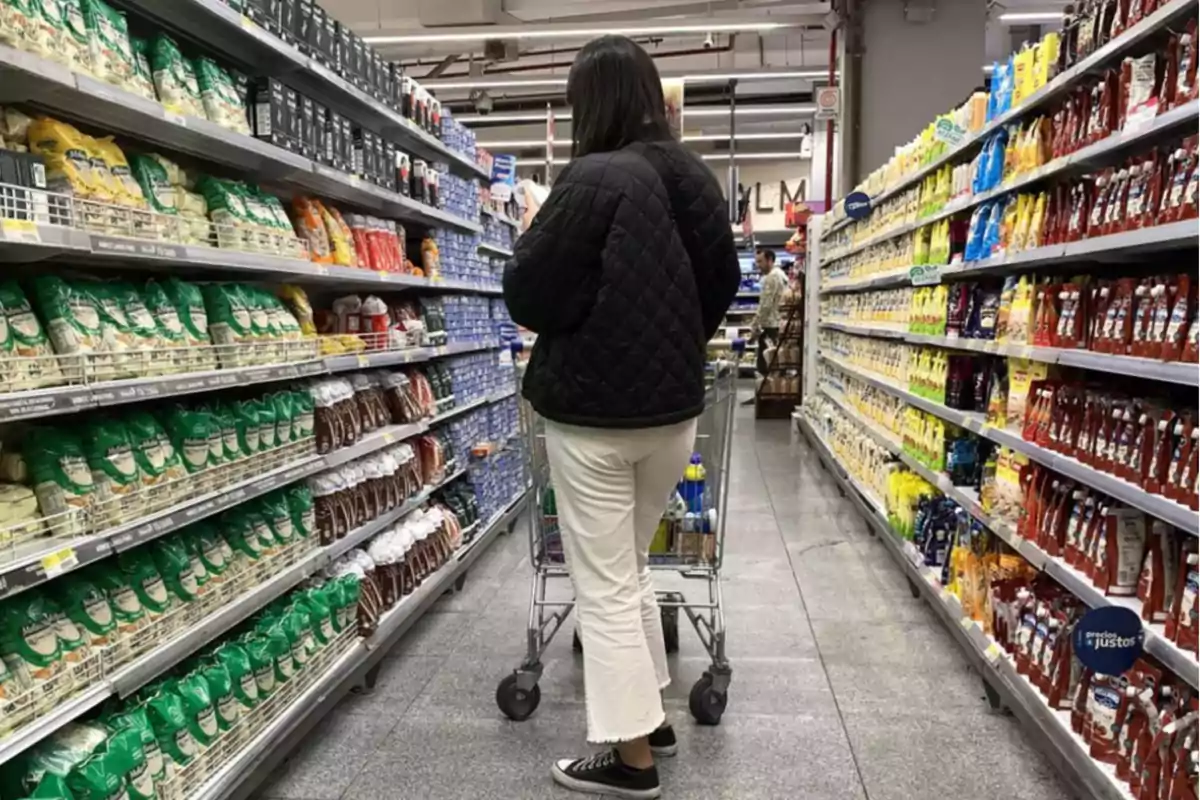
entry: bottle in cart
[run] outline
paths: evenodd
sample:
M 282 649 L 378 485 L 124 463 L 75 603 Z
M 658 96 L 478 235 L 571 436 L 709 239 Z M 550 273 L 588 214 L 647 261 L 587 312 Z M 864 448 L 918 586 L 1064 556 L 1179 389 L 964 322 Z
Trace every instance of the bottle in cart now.
M 700 453 L 694 453 L 688 465 L 685 469 L 681 494 L 687 505 L 688 511 L 695 514 L 703 513 L 705 489 L 706 472 Z

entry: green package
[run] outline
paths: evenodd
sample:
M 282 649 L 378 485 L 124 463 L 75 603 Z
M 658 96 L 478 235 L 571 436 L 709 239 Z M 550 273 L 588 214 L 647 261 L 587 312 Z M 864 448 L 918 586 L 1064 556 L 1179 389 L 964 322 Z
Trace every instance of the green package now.
M 106 749 L 110 759 L 110 767 L 116 770 L 122 775 L 130 800 L 154 800 L 157 796 L 154 776 L 145 751 L 141 733 L 133 729 L 123 729 L 110 736 Z
M 194 345 L 209 345 L 211 341 L 208 329 L 208 318 L 203 293 L 199 286 L 174 278 L 168 278 L 163 283 L 163 287 L 170 301 L 176 310 L 189 344 Z
M 200 580 L 193 570 L 193 564 L 182 538 L 178 536 L 167 536 L 150 543 L 147 547 L 151 552 L 154 564 L 162 578 L 163 582 L 180 601 L 187 602 L 194 600 L 200 590 Z
M 217 457 L 224 455 L 220 429 L 215 426 L 212 415 L 182 407 L 175 407 L 168 411 L 165 420 L 165 427 L 175 450 L 180 456 L 186 471 L 190 474 L 195 474 L 218 464 Z M 215 446 L 218 455 L 212 454 Z
M 82 0 L 84 17 L 92 44 L 92 64 L 97 77 L 117 86 L 126 87 L 131 83 L 134 69 L 132 49 L 130 45 L 126 17 L 101 0 Z
M 176 692 L 172 691 L 169 683 L 164 682 L 153 689 L 148 695 L 146 705 L 152 727 L 155 732 L 161 751 L 180 767 L 186 766 L 198 753 L 200 748 L 189 726 L 183 700 Z
M 222 445 L 222 461 L 227 462 L 236 461 L 246 456 L 241 447 L 235 417 L 230 406 L 219 402 L 208 409 L 221 433 Z
M 264 633 L 256 631 L 244 636 L 240 642 L 248 656 L 257 687 L 259 697 L 265 699 L 271 696 L 275 690 L 278 682 L 276 671 L 276 662 L 270 637 Z
M 278 438 L 278 417 L 277 410 L 273 402 L 268 397 L 254 401 L 260 425 L 260 452 L 271 450 L 283 444 Z
M 154 614 L 163 614 L 172 606 L 172 596 L 148 548 L 143 547 L 120 553 L 117 558 L 118 565 L 127 578 L 143 608 Z
M 64 428 L 47 427 L 29 431 L 23 455 L 31 477 L 41 513 L 47 518 L 70 511 L 77 511 L 91 507 L 95 488 L 94 480 L 80 439 Z
M 298 606 L 302 606 L 308 613 L 311 630 L 318 646 L 323 646 L 329 643 L 336 635 L 331 617 L 330 609 L 325 594 L 321 590 L 314 588 L 297 594 L 295 601 Z
M 188 727 L 197 742 L 206 747 L 211 744 L 220 731 L 207 680 L 200 673 L 193 671 L 176 682 L 174 689 L 183 701 L 184 710 L 188 720 Z
M 166 765 L 154 731 L 151 725 L 147 707 L 143 704 L 126 702 L 120 712 L 109 717 L 106 721 L 110 728 L 120 731 L 129 730 L 135 731 L 140 739 L 148 772 L 155 783 L 160 782 L 166 779 Z
M 245 515 L 250 525 L 260 550 L 269 550 L 278 544 L 267 518 L 260 510 L 259 504 L 249 503 L 244 505 Z
M 317 649 L 315 640 L 312 633 L 311 624 L 308 612 L 293 605 L 286 609 L 279 621 L 279 626 L 287 637 L 290 644 L 292 657 L 298 669 L 302 669 L 308 662 L 310 655 Z
M 146 483 L 152 485 L 182 477 L 184 470 L 181 460 L 162 425 L 150 412 L 140 410 L 127 413 L 124 420 L 138 468 Z
M 129 576 L 120 569 L 115 559 L 108 559 L 86 570 L 83 575 L 104 592 L 109 601 L 117 626 L 125 630 L 132 630 L 141 626 L 146 614 L 139 595 L 134 589 L 132 581 Z
M 6 352 L 29 360 L 15 363 L 9 367 L 10 376 L 16 388 L 36 388 L 62 382 L 63 376 L 42 324 L 20 286 L 14 280 L 0 280 L 0 299 L 8 340 Z
M 296 534 L 304 538 L 308 538 L 316 531 L 315 505 L 311 489 L 305 483 L 296 483 L 284 490 L 288 508 Z
M 54 630 L 59 642 L 62 658 L 71 661 L 80 661 L 87 651 L 88 640 L 85 631 L 72 620 L 67 615 L 54 594 L 46 594 L 43 600 L 46 610 L 53 622 Z M 72 658 L 71 654 L 78 652 L 82 655 Z
M 292 396 L 292 404 L 295 414 L 294 428 L 298 439 L 304 440 L 313 436 L 315 431 L 314 404 L 311 394 L 307 391 L 293 391 Z
M 142 193 L 153 211 L 160 214 L 176 215 L 178 211 L 175 192 L 166 171 L 158 161 L 151 156 L 137 153 L 130 153 L 127 157 L 133 177 L 142 189 Z
M 34 676 L 49 677 L 49 670 L 57 664 L 62 656 L 62 647 L 55 628 L 55 609 L 47 600 L 46 596 L 36 591 L 27 591 L 5 601 L 0 608 L 0 648 L 6 656 L 18 658 Z
M 221 731 L 229 730 L 240 717 L 242 704 L 234 694 L 232 676 L 227 666 L 218 660 L 212 660 L 198 667 L 197 673 L 206 681 L 218 726 Z
M 106 350 L 103 326 L 99 308 L 94 296 L 82 282 L 68 282 L 57 276 L 42 274 L 34 278 L 33 284 L 35 303 L 41 317 L 46 323 L 55 352 L 60 356 L 96 353 Z
M 93 755 L 76 766 L 67 777 L 67 785 L 74 800 L 109 800 L 113 798 L 122 799 L 125 786 L 121 753 L 106 749 Z
M 276 428 L 277 444 L 281 446 L 298 440 L 299 437 L 295 428 L 294 420 L 296 412 L 292 402 L 293 392 L 277 392 L 270 397 L 276 413 Z
M 230 676 L 232 693 L 245 710 L 256 706 L 260 699 L 257 682 L 250 657 L 244 645 L 233 642 L 227 642 L 219 647 L 214 654 L 215 660 L 227 670 Z
M 258 417 L 258 407 L 256 402 L 243 400 L 235 402 L 230 406 L 237 432 L 238 440 L 240 449 L 248 455 L 252 455 L 260 451 L 260 425 Z
M 249 559 L 251 563 L 257 562 L 262 556 L 263 545 L 260 541 L 252 520 L 246 512 L 245 507 L 235 507 L 221 515 L 219 529 L 222 535 L 234 553 L 239 554 Z
M 210 334 L 215 345 L 230 347 L 250 343 L 255 340 L 250 308 L 244 293 L 237 284 L 208 284 L 203 287 L 203 295 L 208 318 Z M 244 355 L 234 350 L 222 350 L 223 362 L 231 366 L 242 366 L 246 359 Z
M 158 96 L 164 107 L 173 112 L 201 118 L 205 116 L 199 94 L 198 80 L 190 62 L 184 58 L 175 41 L 168 35 L 160 32 L 151 41 L 147 53 L 150 64 L 153 82 Z
M 275 542 L 285 547 L 291 544 L 296 534 L 288 505 L 287 499 L 282 490 L 268 493 L 260 499 L 257 505 L 257 510 L 265 519 L 269 526 Z
M 73 622 L 87 633 L 91 644 L 96 645 L 106 645 L 110 643 L 117 624 L 116 616 L 112 605 L 104 591 L 92 579 L 91 573 L 73 573 L 55 584 L 63 610 Z
M 97 501 L 106 504 L 106 516 L 118 522 L 125 512 L 115 504 L 120 498 L 131 498 L 141 490 L 142 480 L 128 431 L 120 421 L 112 418 L 97 417 L 86 420 L 81 427 L 81 436 L 85 454 L 94 479 Z
M 187 344 L 184 328 L 177 310 L 170 300 L 162 284 L 151 279 L 146 284 L 141 295 L 147 309 L 154 319 L 159 337 L 167 348 L 184 348 Z M 186 367 L 186 362 L 178 352 L 174 360 Z
M 220 576 L 226 571 L 233 556 L 233 551 L 212 525 L 206 522 L 202 522 L 190 526 L 185 533 L 190 555 L 200 562 L 201 567 L 207 575 L 214 577 Z

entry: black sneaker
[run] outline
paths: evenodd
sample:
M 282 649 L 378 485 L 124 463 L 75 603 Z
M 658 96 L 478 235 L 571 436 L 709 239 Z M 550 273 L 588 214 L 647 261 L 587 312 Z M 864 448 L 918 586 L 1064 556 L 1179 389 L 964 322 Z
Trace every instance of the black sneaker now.
M 678 749 L 677 741 L 672 725 L 665 724 L 648 735 L 650 746 L 655 756 L 665 757 L 676 756 Z
M 639 800 L 653 800 L 661 796 L 658 774 L 654 766 L 644 769 L 629 767 L 622 762 L 616 750 L 612 749 L 583 759 L 562 759 L 556 762 L 552 769 L 552 778 L 561 785 L 575 791 Z

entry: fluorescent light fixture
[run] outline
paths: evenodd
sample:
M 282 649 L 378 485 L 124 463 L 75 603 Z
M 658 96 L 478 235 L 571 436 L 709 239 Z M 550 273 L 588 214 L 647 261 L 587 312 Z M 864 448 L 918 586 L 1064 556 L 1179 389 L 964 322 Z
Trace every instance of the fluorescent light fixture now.
M 788 115 L 807 116 L 815 113 L 816 107 L 811 105 L 793 106 L 736 106 L 734 113 L 738 116 L 751 116 Z M 683 117 L 718 117 L 727 116 L 731 113 L 729 107 L 690 108 L 685 105 L 683 112 Z
M 450 90 L 537 87 L 553 87 L 566 86 L 568 78 L 510 79 L 491 79 L 484 76 L 476 80 L 440 82 L 435 80 L 425 82 L 421 84 L 426 88 L 435 90 L 446 89 Z
M 813 69 L 809 70 L 785 71 L 750 71 L 712 74 L 697 74 L 681 76 L 685 83 L 695 83 L 718 82 L 736 79 L 751 81 L 762 80 L 811 79 L 827 79 L 829 75 L 828 69 Z
M 524 122 L 546 122 L 546 112 L 524 112 L 502 113 L 453 115 L 453 118 L 463 123 L 496 122 L 501 123 Z M 554 120 L 571 120 L 571 115 L 569 111 L 554 112 Z
M 800 131 L 788 132 L 737 133 L 733 138 L 737 141 L 779 140 L 802 139 L 805 134 Z M 683 142 L 727 141 L 731 138 L 727 132 L 719 134 L 684 134 L 682 138 Z
M 514 149 L 545 148 L 545 140 L 528 139 L 530 140 L 477 141 L 477 145 L 493 151 L 508 149 Z M 803 139 L 805 135 L 802 131 L 787 132 L 738 133 L 735 137 L 737 142 L 748 141 L 787 140 Z M 719 133 L 715 134 L 683 134 L 682 142 L 721 142 L 731 139 L 728 133 Z M 554 148 L 569 148 L 571 144 L 570 139 L 557 138 L 553 144 Z
M 475 42 L 493 40 L 557 39 L 595 36 L 605 34 L 617 34 L 630 37 L 687 34 L 728 33 L 775 30 L 794 27 L 795 23 L 773 22 L 728 23 L 711 22 L 704 24 L 663 24 L 611 29 L 594 28 L 508 27 L 491 30 L 477 28 L 451 33 L 420 33 L 363 37 L 366 43 L 374 45 Z
M 805 156 L 798 152 L 792 152 L 770 152 L 748 153 L 738 153 L 734 155 L 734 160 L 786 160 L 793 159 L 798 160 L 802 159 L 806 160 L 810 160 L 811 156 Z M 728 153 L 722 154 L 702 154 L 701 159 L 708 161 L 727 161 L 730 157 Z
M 1021 12 L 1005 13 L 998 16 L 999 21 L 1007 23 L 1038 22 L 1052 22 L 1061 21 L 1065 15 L 1060 11 L 1048 11 L 1046 12 Z

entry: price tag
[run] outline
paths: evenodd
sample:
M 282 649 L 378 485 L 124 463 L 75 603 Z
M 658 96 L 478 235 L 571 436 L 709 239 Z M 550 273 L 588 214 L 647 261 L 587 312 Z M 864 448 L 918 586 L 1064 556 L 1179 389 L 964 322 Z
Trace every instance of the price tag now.
M 78 559 L 73 548 L 67 547 L 46 556 L 41 559 L 42 566 L 48 578 L 54 577 L 77 566 Z
M 164 110 L 164 116 L 166 120 L 180 126 L 187 127 L 186 117 L 181 114 L 167 110 Z
M 386 281 L 390 280 L 390 276 L 388 272 L 380 270 L 376 271 L 377 276 L 380 281 Z
M 973 619 L 964 616 L 960 620 L 960 625 L 964 630 L 968 630 L 976 623 Z
M 357 355 L 357 363 L 360 368 L 364 368 L 369 366 L 369 358 L 364 355 Z
M 8 241 L 34 243 L 40 242 L 40 236 L 36 226 L 32 221 L 9 219 L 0 219 L 0 230 L 3 234 L 3 238 Z
M 389 432 L 385 432 L 382 437 L 384 442 L 389 445 L 394 443 L 395 439 L 394 435 Z
M 997 643 L 993 642 L 983 651 L 985 656 L 990 662 L 995 663 L 1000 658 L 1003 653 L 1002 648 Z
M 329 268 L 324 265 L 318 264 L 314 265 L 316 273 L 321 276 L 328 276 L 330 273 Z

